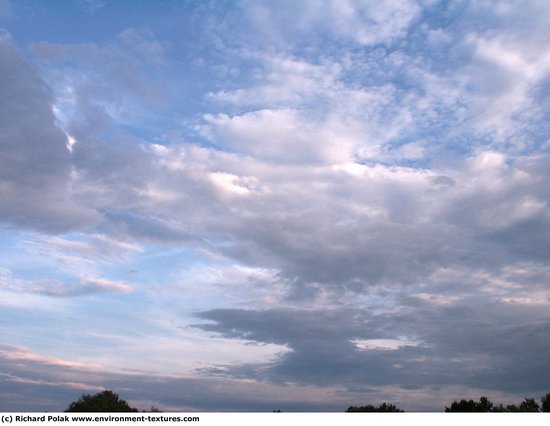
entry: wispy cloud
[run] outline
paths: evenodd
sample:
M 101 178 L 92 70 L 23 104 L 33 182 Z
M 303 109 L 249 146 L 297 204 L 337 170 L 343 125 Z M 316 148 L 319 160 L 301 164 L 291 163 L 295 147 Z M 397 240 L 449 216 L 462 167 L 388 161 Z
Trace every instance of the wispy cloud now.
M 0 269 L 0 289 L 23 293 L 35 293 L 49 296 L 62 297 L 75 296 L 98 292 L 129 293 L 134 289 L 127 283 L 93 276 L 77 278 L 68 283 L 64 281 L 53 279 L 43 279 L 31 280 L 13 277 L 10 271 L 4 269 Z

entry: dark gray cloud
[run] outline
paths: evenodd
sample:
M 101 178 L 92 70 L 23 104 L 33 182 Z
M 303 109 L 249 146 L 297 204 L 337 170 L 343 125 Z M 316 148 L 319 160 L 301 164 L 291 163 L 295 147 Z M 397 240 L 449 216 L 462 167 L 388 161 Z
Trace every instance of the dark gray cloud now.
M 2 102 L 0 104 L 0 191 L 0 219 L 8 223 L 57 232 L 72 229 L 94 219 L 94 213 L 78 206 L 71 198 L 70 173 L 70 155 L 67 146 L 67 136 L 56 125 L 52 110 L 53 98 L 48 88 L 38 75 L 22 58 L 7 36 L 1 36 L 0 41 L 0 62 Z
M 472 300 L 465 303 L 446 306 L 418 300 L 413 304 L 402 303 L 401 308 L 378 313 L 355 309 L 321 310 L 269 310 L 265 311 L 229 310 L 214 310 L 201 313 L 198 317 L 214 322 L 197 326 L 204 330 L 217 333 L 226 338 L 244 339 L 260 343 L 274 343 L 287 345 L 290 350 L 271 364 L 235 366 L 223 366 L 205 371 L 214 375 L 310 385 L 335 386 L 395 386 L 406 389 L 419 389 L 435 386 L 448 386 L 459 385 L 477 389 L 531 392 L 543 392 L 550 378 L 546 361 L 550 355 L 550 344 L 545 331 L 550 324 L 545 305 L 536 309 L 526 307 Z M 368 343 L 366 348 L 361 348 L 361 341 Z M 368 347 L 369 341 L 380 345 Z
M 237 201 L 239 217 L 230 210 L 223 221 L 212 221 L 211 226 L 228 236 L 233 244 L 222 247 L 225 254 L 252 265 L 277 269 L 298 295 L 316 295 L 319 289 L 336 292 L 349 290 L 365 294 L 372 286 L 401 286 L 433 281 L 430 277 L 447 268 L 461 268 L 472 275 L 482 271 L 491 271 L 496 274 L 505 266 L 529 262 L 542 266 L 549 251 L 547 245 L 548 216 L 546 207 L 549 196 L 541 163 L 548 160 L 544 154 L 506 165 L 503 156 L 488 152 L 468 159 L 445 180 L 446 185 L 439 184 L 441 175 L 413 169 L 396 169 L 378 177 L 375 169 L 365 168 L 365 175 L 357 177 L 327 170 L 311 172 L 306 167 L 299 177 L 289 174 L 285 180 L 263 182 L 273 188 L 270 194 Z M 281 168 L 290 174 L 294 170 Z
M 269 380 L 281 383 L 291 382 L 307 385 L 340 386 L 344 384 L 357 383 L 380 385 L 403 383 L 403 374 L 392 366 L 405 355 L 411 356 L 416 350 L 408 350 L 400 351 L 399 356 L 383 351 L 368 352 L 359 350 L 353 343 L 353 339 L 377 339 L 382 337 L 381 332 L 371 326 L 368 316 L 341 310 L 329 311 L 312 310 L 308 311 L 277 310 L 265 311 L 217 310 L 200 314 L 201 318 L 216 321 L 216 324 L 199 325 L 203 330 L 220 333 L 224 337 L 239 338 L 264 343 L 275 343 L 288 345 L 291 351 L 281 356 L 280 360 L 272 365 L 250 366 L 227 367 L 226 375 L 244 377 L 250 376 L 257 380 Z M 223 369 L 211 371 L 215 373 L 223 373 Z M 418 351 L 419 355 L 424 351 Z

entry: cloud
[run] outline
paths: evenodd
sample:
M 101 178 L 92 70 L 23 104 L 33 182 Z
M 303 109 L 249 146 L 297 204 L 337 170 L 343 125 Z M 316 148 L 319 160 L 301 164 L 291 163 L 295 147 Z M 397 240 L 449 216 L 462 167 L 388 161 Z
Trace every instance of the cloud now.
M 432 386 L 447 386 L 458 385 L 480 389 L 504 389 L 528 392 L 543 392 L 548 375 L 544 364 L 550 349 L 543 336 L 549 320 L 537 317 L 545 308 L 541 307 L 535 314 L 527 306 L 511 310 L 498 303 L 491 302 L 435 304 L 418 300 L 415 305 L 401 304 L 403 308 L 376 313 L 361 309 L 307 310 L 290 310 L 274 309 L 262 311 L 220 309 L 199 313 L 200 318 L 210 320 L 214 323 L 198 325 L 205 330 L 220 333 L 223 337 L 286 344 L 290 350 L 274 362 L 257 365 L 224 366 L 206 371 L 216 375 L 312 385 L 350 387 L 367 383 L 371 386 L 395 386 L 406 389 L 420 389 Z
M 233 117 L 224 114 L 216 116 L 209 115 L 205 116 L 208 127 L 208 133 L 216 143 L 245 155 L 268 162 L 289 163 L 344 162 L 351 157 L 349 137 L 343 132 L 338 132 L 341 126 L 334 122 L 334 126 L 326 125 L 316 122 L 294 110 L 260 110 Z
M 259 108 L 276 107 L 281 108 L 298 107 L 310 103 L 311 99 L 324 100 L 331 97 L 334 91 L 339 89 L 338 78 L 342 71 L 342 65 L 327 59 L 320 63 L 313 62 L 284 53 L 274 55 L 259 51 L 252 51 L 244 49 L 234 52 L 238 56 L 255 63 L 255 71 L 250 77 L 251 88 L 242 87 L 232 90 L 223 90 L 206 94 L 210 99 L 243 107 L 252 106 Z
M 53 102 L 52 95 L 35 70 L 26 64 L 7 35 L 0 38 L 0 66 L 2 70 L 2 92 L 6 95 L 0 109 L 2 126 L 1 137 L 0 190 L 2 194 L 0 204 L 0 217 L 5 222 L 52 232 L 66 231 L 94 221 L 97 218 L 93 210 L 81 207 L 72 200 L 70 156 L 67 146 L 67 136 L 56 126 L 54 116 L 51 109 Z
M 198 242 L 198 238 L 190 233 L 183 224 L 171 218 L 165 219 L 141 213 L 140 212 L 119 210 L 112 212 L 105 212 L 105 222 L 101 227 L 104 232 L 122 240 L 128 238 L 132 241 L 137 241 L 148 244 L 159 243 L 167 245 L 172 244 L 191 243 Z M 142 251 L 142 249 L 135 249 L 135 244 L 118 242 L 117 244 L 126 245 L 135 251 Z
M 320 2 L 308 1 L 298 4 L 286 1 L 277 7 L 273 7 L 269 2 L 258 2 L 251 6 L 244 3 L 244 11 L 247 19 L 259 33 L 262 38 L 272 44 L 300 45 L 300 39 L 312 43 L 325 41 L 325 37 L 331 37 L 343 41 L 355 43 L 360 46 L 368 46 L 376 44 L 391 43 L 405 36 L 410 25 L 421 11 L 416 2 L 412 1 L 407 1 L 396 4 L 373 4 L 356 1 L 335 1 L 329 0 Z
M 115 281 L 103 278 L 90 277 L 83 280 L 83 292 L 91 292 L 100 291 L 118 293 L 128 293 L 133 291 L 132 287 L 128 284 L 124 282 Z
M 128 283 L 90 276 L 86 276 L 70 279 L 70 283 L 56 279 L 41 278 L 32 280 L 14 277 L 10 271 L 4 268 L 0 268 L 0 289 L 22 293 L 32 293 L 56 297 L 65 297 L 76 296 L 99 292 L 122 293 L 128 293 L 134 290 Z
M 110 263 L 122 262 L 143 251 L 142 247 L 138 245 L 121 241 L 103 234 L 89 234 L 91 235 L 68 238 L 59 236 L 45 236 L 37 235 L 20 243 L 20 247 L 24 249 L 30 254 L 56 260 L 66 269 L 76 272 L 93 271 L 95 265 Z
M 473 45 L 474 59 L 471 65 L 471 81 L 475 94 L 475 102 L 472 113 L 477 116 L 475 120 L 480 129 L 489 129 L 496 133 L 501 141 L 521 131 L 525 125 L 536 117 L 541 117 L 541 106 L 534 95 L 536 87 L 550 75 L 550 50 L 541 47 L 536 51 L 524 51 L 525 44 L 501 34 L 490 38 L 472 35 L 468 41 Z M 521 112 L 529 109 L 529 117 Z
M 256 411 L 271 412 L 275 409 L 283 409 L 287 411 L 299 411 L 305 409 L 313 411 L 344 411 L 346 404 L 345 398 L 334 394 L 333 390 L 316 389 L 311 387 L 289 386 L 284 387 L 262 383 L 253 383 L 236 380 L 221 380 L 213 378 L 181 377 L 143 374 L 144 372 L 123 373 L 110 371 L 99 365 L 91 366 L 85 363 L 74 362 L 33 353 L 27 348 L 3 344 L 0 348 L 0 364 L 3 372 L 0 376 L 0 394 L 5 397 L 2 401 L 9 401 L 9 405 L 0 405 L 1 411 L 43 411 L 47 409 L 63 410 L 83 393 L 93 393 L 103 389 L 112 389 L 126 399 L 133 406 L 146 410 L 155 405 L 164 410 L 187 411 Z M 14 395 L 25 395 L 24 399 Z

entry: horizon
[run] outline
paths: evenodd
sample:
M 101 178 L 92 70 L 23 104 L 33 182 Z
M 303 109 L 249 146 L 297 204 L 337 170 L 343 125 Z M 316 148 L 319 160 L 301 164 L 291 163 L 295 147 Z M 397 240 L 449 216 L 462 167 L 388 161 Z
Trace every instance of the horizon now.
M 62 411 L 82 394 L 111 389 L 140 411 L 155 406 L 164 411 L 343 411 L 350 406 L 393 404 L 406 411 L 441 411 L 454 400 L 487 398 L 506 405 L 550 392 L 550 119 L 550 9 L 545 1 L 410 0 L 379 2 L 347 0 L 262 1 L 135 1 L 79 0 L 58 2 L 0 0 L 0 411 Z

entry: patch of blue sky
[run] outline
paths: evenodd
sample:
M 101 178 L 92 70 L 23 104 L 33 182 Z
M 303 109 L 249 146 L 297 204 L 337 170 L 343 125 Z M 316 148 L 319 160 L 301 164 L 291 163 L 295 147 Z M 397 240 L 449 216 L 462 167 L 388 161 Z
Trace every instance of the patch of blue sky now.
M 14 260 L 13 255 L 17 262 L 24 262 L 24 256 L 18 248 L 17 250 L 17 244 L 24 238 L 24 234 L 19 230 L 18 230 L 6 225 L 2 225 L 4 226 L 0 226 L 0 252 L 3 256 L 6 261 L 10 260 Z
M 15 294 L 19 301 L 11 303 L 10 299 L 11 295 L 3 295 L 2 306 L 0 310 L 0 330 L 3 342 L 35 349 L 37 351 L 51 352 L 54 350 L 62 356 L 63 346 L 68 344 L 74 339 L 76 345 L 80 337 L 86 334 L 78 319 L 79 305 L 75 305 L 74 301 L 70 302 L 66 299 L 53 298 L 39 295 L 25 294 Z
M 65 41 L 69 38 L 76 41 L 87 41 L 93 28 L 97 37 L 108 39 L 111 35 L 108 29 L 108 21 L 103 25 L 99 25 L 101 18 L 89 14 L 80 6 L 79 2 L 48 2 L 31 0 L 31 1 L 10 2 L 12 11 L 10 16 L 3 21 L 3 25 L 22 43 L 26 44 L 35 40 Z
M 159 25 L 174 15 L 167 13 L 161 13 L 170 8 L 168 2 L 139 2 L 131 1 L 101 2 L 104 6 L 92 9 L 86 1 L 61 2 L 46 2 L 38 0 L 28 0 L 10 3 L 12 11 L 11 16 L 5 20 L 4 24 L 17 39 L 26 44 L 35 40 L 46 40 L 52 42 L 65 42 L 70 39 L 72 43 L 81 43 L 90 41 L 99 42 L 110 40 L 115 34 L 129 27 L 149 25 L 154 24 L 155 16 L 160 20 Z
M 418 21 L 416 25 L 427 25 L 433 28 L 442 28 L 447 29 L 460 22 L 459 18 L 468 10 L 469 4 L 467 1 L 436 1 L 424 8 L 422 12 L 422 19 Z
M 23 232 L 18 235 L 12 231 L 1 230 L 0 235 L 0 257 L 2 261 L 1 267 L 5 268 L 16 278 L 33 280 L 42 279 L 46 277 L 58 279 L 64 278 L 68 278 L 68 276 L 59 271 L 57 262 L 48 256 L 44 256 L 39 253 L 33 253 L 29 252 L 27 247 L 28 241 L 37 235 L 31 232 L 27 233 Z
M 550 86 L 549 91 L 546 97 L 537 99 L 539 109 L 538 114 L 534 114 L 530 116 L 525 117 L 524 124 L 519 132 L 509 141 L 512 143 L 516 142 L 514 146 L 518 154 L 528 155 L 540 152 L 548 151 L 550 148 L 550 123 L 547 121 L 550 116 Z
M 103 269 L 111 275 L 127 279 L 133 282 L 138 282 L 150 285 L 163 282 L 174 279 L 180 272 L 183 269 L 189 268 L 196 264 L 201 264 L 205 261 L 204 257 L 200 256 L 195 248 L 181 247 L 168 247 L 160 245 L 154 245 L 148 244 L 143 252 L 136 255 L 131 263 L 127 262 L 108 265 Z
M 3 339 L 11 343 L 29 348 L 36 352 L 65 359 L 78 359 L 84 357 L 100 357 L 110 348 L 117 347 L 117 341 L 127 338 L 143 338 L 147 335 L 154 335 L 159 332 L 158 327 L 151 327 L 147 318 L 147 310 L 145 305 L 131 305 L 126 297 L 118 300 L 112 297 L 83 296 L 76 298 L 52 301 L 58 306 L 54 309 L 44 309 L 40 304 L 48 305 L 52 303 L 50 298 L 33 299 L 33 305 L 26 308 L 3 308 L 0 316 Z M 9 326 L 14 320 L 17 324 L 17 330 Z

